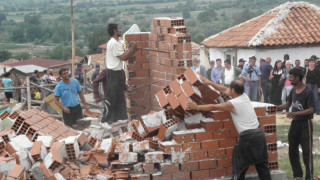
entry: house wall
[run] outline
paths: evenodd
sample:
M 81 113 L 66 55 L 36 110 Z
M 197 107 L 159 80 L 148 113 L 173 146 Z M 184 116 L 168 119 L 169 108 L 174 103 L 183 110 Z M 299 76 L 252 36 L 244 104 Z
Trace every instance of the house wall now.
M 271 57 L 272 60 L 271 64 L 273 65 L 276 60 L 283 60 L 284 53 L 285 54 L 289 54 L 291 63 L 295 63 L 293 62 L 298 58 L 301 62 L 302 67 L 304 59 L 309 58 L 313 55 L 315 55 L 320 56 L 320 47 L 299 47 L 297 48 L 290 48 L 268 49 L 238 49 L 237 52 L 237 59 L 243 58 L 243 59 L 247 60 L 252 56 L 256 56 L 258 61 L 261 58 Z M 232 55 L 234 55 L 236 51 L 235 48 L 210 48 L 209 51 L 210 55 L 210 59 L 215 59 L 220 58 L 225 59 L 227 54 Z

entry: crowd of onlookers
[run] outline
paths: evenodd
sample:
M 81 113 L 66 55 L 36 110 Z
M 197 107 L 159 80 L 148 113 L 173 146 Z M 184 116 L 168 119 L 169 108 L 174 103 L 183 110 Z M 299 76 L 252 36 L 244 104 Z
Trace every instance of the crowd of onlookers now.
M 315 108 L 314 112 L 319 115 L 320 115 L 318 95 L 320 92 L 320 62 L 318 57 L 314 55 L 309 58 L 304 60 L 302 67 L 300 59 L 295 60 L 293 64 L 289 59 L 289 55 L 285 53 L 283 60 L 276 60 L 274 64 L 271 64 L 272 60 L 269 56 L 265 59 L 261 58 L 258 66 L 256 62 L 257 60 L 255 56 L 250 57 L 248 63 L 243 59 L 239 59 L 237 67 L 232 66 L 230 60 L 224 60 L 223 65 L 222 64 L 222 59 L 210 60 L 210 68 L 206 70 L 204 66 L 200 65 L 200 59 L 193 59 L 193 68 L 196 72 L 214 82 L 227 86 L 229 86 L 232 81 L 236 79 L 243 79 L 245 86 L 245 92 L 249 97 L 251 101 L 255 101 L 275 104 L 276 105 L 280 105 L 286 103 L 288 95 L 293 87 L 291 84 L 289 77 L 289 71 L 294 68 L 301 69 L 304 75 L 303 82 L 312 89 L 315 104 Z M 290 111 L 288 109 L 283 111 Z

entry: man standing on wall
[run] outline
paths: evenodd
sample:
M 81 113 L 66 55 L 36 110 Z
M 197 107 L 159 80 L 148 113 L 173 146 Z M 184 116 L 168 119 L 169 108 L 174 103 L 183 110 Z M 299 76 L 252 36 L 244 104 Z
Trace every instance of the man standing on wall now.
M 109 24 L 107 29 L 108 33 L 111 37 L 107 44 L 107 50 L 105 64 L 106 69 L 107 67 L 106 75 L 108 84 L 107 89 L 107 96 L 106 98 L 109 103 L 108 108 L 109 110 L 107 115 L 106 120 L 109 123 L 117 122 L 119 120 L 123 120 L 128 119 L 127 115 L 125 98 L 124 91 L 126 90 L 125 75 L 123 68 L 125 60 L 126 61 L 130 59 L 138 49 L 137 44 L 131 44 L 129 50 L 125 52 L 123 46 L 124 45 L 118 41 L 121 36 L 121 31 L 118 24 Z

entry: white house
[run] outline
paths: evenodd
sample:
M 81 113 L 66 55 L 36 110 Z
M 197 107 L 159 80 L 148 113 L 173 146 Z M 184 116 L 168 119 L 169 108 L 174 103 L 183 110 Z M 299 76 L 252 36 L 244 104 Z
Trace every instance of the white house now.
M 303 60 L 314 55 L 320 56 L 320 6 L 304 2 L 287 2 L 259 16 L 207 38 L 201 43 L 204 47 L 204 50 L 208 52 L 203 54 L 209 54 L 208 60 L 215 60 L 220 57 L 223 60 L 230 59 L 235 66 L 239 62 L 235 61 L 241 58 L 248 60 L 250 56 L 255 56 L 259 59 L 268 57 L 272 57 L 272 66 L 277 59 L 283 60 L 284 54 L 289 54 L 291 63 L 298 59 L 301 61 L 301 65 L 303 66 Z

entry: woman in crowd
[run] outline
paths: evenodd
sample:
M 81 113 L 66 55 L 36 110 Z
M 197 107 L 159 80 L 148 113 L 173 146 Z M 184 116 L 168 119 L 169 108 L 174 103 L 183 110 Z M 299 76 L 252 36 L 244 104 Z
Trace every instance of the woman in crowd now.
M 310 87 L 312 90 L 313 91 L 314 103 L 315 106 L 314 111 L 317 115 L 320 115 L 319 105 L 318 100 L 318 89 L 320 82 L 320 72 L 318 68 L 315 68 L 315 59 L 311 58 L 309 60 L 309 65 L 304 71 L 304 77 L 306 85 Z
M 292 66 L 290 61 L 286 61 L 285 65 L 286 67 L 287 68 L 283 69 L 284 72 L 282 78 L 281 76 L 280 82 L 283 78 L 284 82 L 284 85 L 282 91 L 282 96 L 281 101 L 282 99 L 282 104 L 285 104 L 287 100 L 288 95 L 289 97 L 290 92 L 293 87 L 290 80 L 289 79 L 289 71 L 291 70 Z M 287 110 L 283 110 L 284 113 Z
M 279 86 L 280 79 L 283 73 L 283 70 L 281 68 L 282 64 L 281 60 L 277 60 L 275 63 L 274 68 L 271 70 L 269 78 L 271 81 L 272 86 L 271 93 L 271 100 L 270 100 L 272 104 L 277 105 L 281 105 L 281 97 L 282 87 Z

